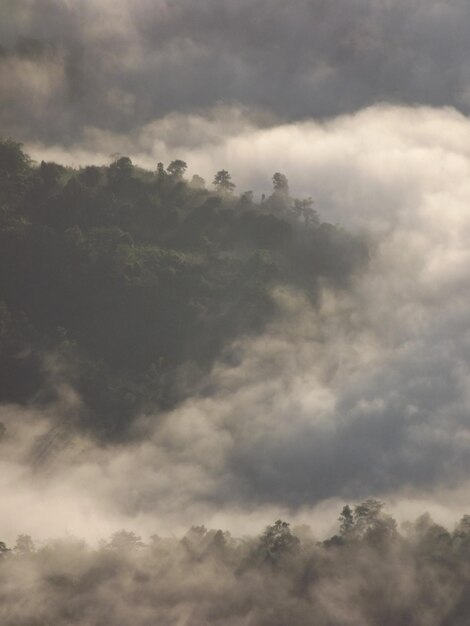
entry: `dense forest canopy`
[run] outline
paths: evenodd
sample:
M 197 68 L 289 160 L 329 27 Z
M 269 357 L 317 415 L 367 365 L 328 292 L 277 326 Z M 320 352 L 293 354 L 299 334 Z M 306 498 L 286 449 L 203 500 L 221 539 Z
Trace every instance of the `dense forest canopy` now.
M 0 354 L 0 402 L 45 405 L 54 401 L 65 384 L 79 394 L 83 404 L 69 416 L 70 422 L 106 438 L 120 438 L 138 413 L 168 409 L 196 388 L 203 394 L 204 374 L 217 359 L 229 358 L 226 350 L 235 337 L 259 333 L 276 316 L 276 307 L 270 295 L 274 286 L 285 285 L 302 291 L 314 304 L 320 283 L 326 281 L 338 290 L 345 287 L 356 270 L 368 261 L 366 242 L 340 228 L 321 222 L 311 200 L 291 197 L 287 177 L 277 171 L 272 177 L 272 193 L 258 201 L 250 190 L 238 194 L 228 170 L 217 171 L 210 186 L 198 174 L 186 179 L 187 164 L 179 158 L 148 172 L 134 165 L 128 157 L 120 156 L 107 166 L 71 169 L 52 162 L 33 163 L 18 143 L 6 138 L 0 142 Z

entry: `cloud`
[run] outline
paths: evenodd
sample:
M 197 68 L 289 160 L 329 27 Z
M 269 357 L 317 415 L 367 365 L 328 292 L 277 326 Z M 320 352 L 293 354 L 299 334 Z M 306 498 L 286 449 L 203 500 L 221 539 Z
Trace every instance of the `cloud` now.
M 219 104 L 234 104 L 265 112 L 286 121 L 348 113 L 381 101 L 440 106 L 452 105 L 468 113 L 469 93 L 467 29 L 470 7 L 459 0 L 376 2 L 372 0 L 338 0 L 334 2 L 298 0 L 288 5 L 277 0 L 256 0 L 221 3 L 216 0 L 137 1 L 123 0 L 108 1 L 84 0 L 76 4 L 65 0 L 21 0 L 6 3 L 0 33 L 0 77 L 2 85 L 0 128 L 4 132 L 26 141 L 60 142 L 67 145 L 80 139 L 88 126 L 107 132 L 130 133 L 154 119 L 175 113 L 189 114 L 208 110 Z

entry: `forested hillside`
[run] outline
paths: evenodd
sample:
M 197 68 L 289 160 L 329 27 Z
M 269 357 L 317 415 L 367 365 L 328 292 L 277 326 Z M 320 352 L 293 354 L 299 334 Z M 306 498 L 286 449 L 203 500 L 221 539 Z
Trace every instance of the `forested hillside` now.
M 0 144 L 0 402 L 47 405 L 66 389 L 76 392 L 81 401 L 69 419 L 99 436 L 120 439 L 137 413 L 168 409 L 193 390 L 203 391 L 204 376 L 216 359 L 230 358 L 223 350 L 238 336 L 258 333 L 277 315 L 271 289 L 284 284 L 302 291 L 314 302 L 320 280 L 341 290 L 357 269 L 368 260 L 364 241 L 330 224 L 322 223 L 311 200 L 291 197 L 286 175 L 274 173 L 271 194 L 258 200 L 250 190 L 238 193 L 228 171 L 221 169 L 208 184 L 199 176 L 186 177 L 187 164 L 180 160 L 155 164 L 155 171 L 144 171 L 123 155 L 107 166 L 72 169 L 50 162 L 33 163 L 16 142 L 6 138 Z

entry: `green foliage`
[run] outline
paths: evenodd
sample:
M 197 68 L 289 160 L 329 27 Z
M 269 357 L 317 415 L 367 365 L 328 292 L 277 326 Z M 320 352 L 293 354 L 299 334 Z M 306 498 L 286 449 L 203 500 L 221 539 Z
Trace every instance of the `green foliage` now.
M 17 538 L 14 550 L 15 554 L 27 555 L 31 554 L 35 551 L 35 547 L 34 542 L 30 535 L 20 534 Z
M 106 547 L 110 549 L 115 550 L 121 552 L 126 552 L 135 550 L 144 546 L 140 536 L 138 536 L 132 531 L 121 530 L 114 533 Z
M 300 543 L 298 538 L 291 532 L 289 523 L 278 519 L 273 525 L 267 527 L 260 538 L 257 553 L 258 558 L 263 562 L 273 565 L 277 563 L 284 557 L 295 552 L 298 548 Z
M 88 187 L 93 188 L 97 187 L 101 180 L 101 169 L 96 166 L 87 166 L 78 172 L 78 178 L 82 183 Z
M 181 180 L 183 177 L 187 168 L 187 163 L 179 159 L 173 161 L 168 165 L 167 170 L 168 174 L 175 180 Z
M 344 507 L 339 518 L 340 526 L 340 539 L 347 542 L 367 541 L 372 544 L 382 544 L 391 540 L 396 534 L 396 525 L 395 520 L 383 512 L 384 504 L 374 499 L 369 499 L 351 508 L 348 504 Z
M 112 182 L 116 182 L 125 181 L 132 177 L 133 171 L 133 165 L 131 159 L 125 156 L 119 158 L 110 165 L 109 170 L 109 177 Z
M 340 524 L 340 534 L 344 537 L 349 537 L 353 533 L 354 529 L 354 515 L 352 510 L 349 505 L 345 505 L 343 509 L 339 518 Z
M 22 144 L 15 142 L 10 139 L 0 139 L 0 176 L 10 178 L 25 176 L 28 172 L 30 167 L 30 158 L 22 151 Z
M 7 374 L 0 378 L 0 402 L 51 402 L 54 398 L 54 385 L 42 364 L 47 354 L 58 353 L 62 377 L 79 393 L 84 405 L 76 424 L 103 436 L 120 438 L 139 412 L 167 409 L 184 397 L 178 382 L 181 370 L 191 369 L 200 379 L 234 337 L 259 333 L 277 312 L 270 293 L 277 284 L 289 284 L 304 291 L 314 302 L 319 279 L 340 287 L 367 257 L 363 243 L 341 230 L 295 214 L 293 201 L 287 194 L 287 181 L 279 174 L 272 179 L 284 191 L 278 204 L 272 199 L 259 206 L 250 191 L 235 198 L 230 173 L 221 169 L 214 178 L 217 194 L 205 189 L 204 181 L 195 175 L 190 184 L 185 180 L 186 163 L 175 159 L 166 170 L 160 162 L 156 172 L 147 172 L 134 166 L 128 157 L 119 157 L 108 167 L 89 166 L 75 171 L 44 160 L 35 168 L 16 142 L 0 141 L 0 365 Z
M 31 185 L 29 178 L 31 173 L 31 159 L 22 151 L 22 145 L 10 139 L 0 139 L 0 208 L 20 210 L 23 208 L 24 197 Z
M 62 176 L 66 171 L 64 167 L 60 165 L 53 162 L 49 162 L 41 161 L 39 168 L 39 175 L 46 188 L 51 189 L 58 185 Z
M 289 186 L 287 177 L 281 173 L 277 172 L 273 175 L 272 179 L 274 191 L 280 193 L 289 194 Z
M 231 176 L 228 171 L 224 170 L 219 170 L 216 174 L 213 181 L 214 186 L 218 192 L 223 193 L 229 194 L 233 192 L 236 186 L 231 180 Z

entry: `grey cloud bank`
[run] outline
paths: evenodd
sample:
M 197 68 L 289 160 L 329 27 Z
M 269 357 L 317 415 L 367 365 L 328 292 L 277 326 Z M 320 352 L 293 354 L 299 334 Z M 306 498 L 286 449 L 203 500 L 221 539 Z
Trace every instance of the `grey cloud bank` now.
M 114 2 L 87 0 L 76 3 L 59 0 L 4 0 L 1 5 L 0 56 L 1 101 L 0 129 L 24 141 L 38 140 L 68 144 L 81 138 L 88 128 L 127 133 L 167 114 L 201 112 L 220 103 L 241 105 L 257 111 L 267 125 L 275 118 L 287 121 L 310 117 L 328 117 L 384 101 L 407 104 L 452 105 L 467 113 L 469 104 L 469 50 L 466 25 L 470 16 L 468 4 L 457 0 L 444 1 L 297 0 L 287 5 L 276 0 L 228 2 L 179 0 L 158 2 L 119 0 Z

